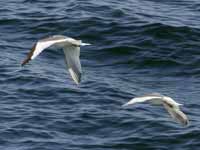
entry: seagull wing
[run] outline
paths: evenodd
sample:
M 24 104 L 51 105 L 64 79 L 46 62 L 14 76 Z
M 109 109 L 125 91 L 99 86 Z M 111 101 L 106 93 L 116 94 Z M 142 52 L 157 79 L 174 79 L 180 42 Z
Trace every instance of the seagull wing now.
M 26 59 L 22 62 L 22 66 L 29 62 L 31 60 L 35 58 L 45 49 L 55 44 L 62 43 L 62 42 L 66 42 L 67 38 L 64 36 L 58 35 L 54 35 L 56 36 L 51 36 L 51 37 L 40 40 L 35 44 L 34 45 L 28 55 Z
M 180 109 L 176 108 L 175 108 L 171 106 L 166 103 L 163 103 L 163 104 L 165 108 L 174 120 L 175 120 L 183 125 L 188 125 L 189 121 L 187 117 Z
M 79 84 L 81 80 L 81 72 L 82 74 L 80 61 L 79 56 L 80 58 L 80 48 L 79 46 L 71 45 L 66 45 L 66 47 L 65 45 L 63 49 L 64 51 L 65 57 L 65 61 L 68 69 L 72 78 L 75 82 L 77 84 Z
M 162 96 L 158 95 L 149 94 L 149 95 L 142 96 L 140 97 L 136 97 L 130 100 L 130 101 L 123 105 L 123 106 L 127 106 L 132 104 L 146 102 L 146 101 L 150 101 L 154 103 L 159 103 L 157 104 L 162 103 L 160 101 L 162 100 Z

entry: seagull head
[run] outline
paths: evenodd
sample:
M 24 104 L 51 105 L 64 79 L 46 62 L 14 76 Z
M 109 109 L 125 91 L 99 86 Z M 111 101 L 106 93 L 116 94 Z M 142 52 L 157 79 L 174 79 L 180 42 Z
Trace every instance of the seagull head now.
M 173 100 L 172 98 L 165 96 L 164 99 L 164 101 L 168 102 L 167 103 L 172 105 L 178 107 L 184 104 L 181 104 Z

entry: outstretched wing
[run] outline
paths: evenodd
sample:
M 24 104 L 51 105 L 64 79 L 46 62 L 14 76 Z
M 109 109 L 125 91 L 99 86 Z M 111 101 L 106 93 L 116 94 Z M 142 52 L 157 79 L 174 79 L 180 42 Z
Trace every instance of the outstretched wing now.
M 150 101 L 155 103 L 159 103 L 157 104 L 161 103 L 162 97 L 163 96 L 158 95 L 151 94 L 143 96 L 139 97 L 136 97 L 130 100 L 130 101 L 123 105 L 123 106 L 127 106 L 132 104 L 146 102 L 146 101 Z
M 166 103 L 163 103 L 163 104 L 165 108 L 174 120 L 182 124 L 183 125 L 188 125 L 189 121 L 187 117 L 180 109 L 174 108 Z
M 65 61 L 68 69 L 72 78 L 75 82 L 77 84 L 79 84 L 81 80 L 81 73 L 82 73 L 80 61 L 80 48 L 79 46 L 71 45 L 66 45 L 63 50 L 64 50 L 65 57 Z
M 26 59 L 22 62 L 22 66 L 29 62 L 31 60 L 35 58 L 45 49 L 55 44 L 61 43 L 66 41 L 67 40 L 65 36 L 57 35 L 54 36 L 40 40 L 35 44 L 34 45 L 28 55 Z

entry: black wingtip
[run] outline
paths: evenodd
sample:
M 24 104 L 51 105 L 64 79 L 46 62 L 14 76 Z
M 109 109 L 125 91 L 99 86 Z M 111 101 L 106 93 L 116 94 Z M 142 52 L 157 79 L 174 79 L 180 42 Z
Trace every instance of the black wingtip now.
M 21 66 L 23 66 L 28 63 L 31 59 L 31 57 L 32 57 L 36 47 L 36 44 L 34 44 L 34 45 L 29 53 L 27 57 L 21 64 Z
M 22 67 L 28 63 L 31 59 L 28 57 L 28 58 L 24 60 L 21 64 Z

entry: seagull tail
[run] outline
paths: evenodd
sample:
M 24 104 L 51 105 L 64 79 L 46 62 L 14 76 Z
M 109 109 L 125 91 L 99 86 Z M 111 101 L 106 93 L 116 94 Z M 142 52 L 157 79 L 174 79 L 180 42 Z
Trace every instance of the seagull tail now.
M 178 103 L 179 106 L 183 106 L 183 104 Z
M 81 47 L 82 46 L 92 45 L 90 43 L 81 43 Z

